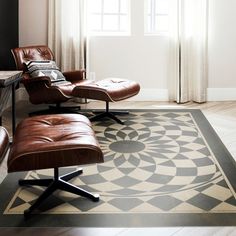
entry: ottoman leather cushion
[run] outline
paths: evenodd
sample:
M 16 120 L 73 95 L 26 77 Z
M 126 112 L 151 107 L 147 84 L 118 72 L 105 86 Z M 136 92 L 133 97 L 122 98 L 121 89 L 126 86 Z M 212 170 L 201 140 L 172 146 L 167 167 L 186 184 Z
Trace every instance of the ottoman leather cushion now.
M 22 171 L 60 167 L 86 164 L 103 162 L 103 155 L 95 136 L 94 131 L 92 130 L 90 121 L 85 116 L 77 114 L 60 114 L 56 115 L 44 115 L 26 118 L 17 127 L 12 146 L 8 160 L 8 172 Z
M 89 80 L 86 80 L 82 82 L 77 86 L 73 89 L 72 95 L 76 97 L 86 98 L 105 101 L 112 102 L 120 101 L 129 98 L 138 94 L 140 90 L 140 86 L 137 82 L 121 78 L 109 78 L 94 82 L 89 82 Z

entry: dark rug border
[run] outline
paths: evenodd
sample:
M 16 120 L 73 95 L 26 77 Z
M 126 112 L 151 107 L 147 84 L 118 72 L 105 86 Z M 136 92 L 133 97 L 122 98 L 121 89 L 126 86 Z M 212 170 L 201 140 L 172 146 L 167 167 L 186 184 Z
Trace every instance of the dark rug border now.
M 236 226 L 236 214 L 232 213 L 201 213 L 197 214 L 189 213 L 161 213 L 155 214 L 151 213 L 139 214 L 88 214 L 90 215 L 82 214 L 48 215 L 47 214 L 35 215 L 25 221 L 23 215 L 3 215 L 3 213 L 14 194 L 17 187 L 17 179 L 21 178 L 27 174 L 27 172 L 22 173 L 15 173 L 9 174 L 0 186 L 0 196 L 1 202 L 6 204 L 0 204 L 0 227 L 154 227 L 205 226 Z M 195 121 L 224 172 L 231 184 L 232 188 L 236 191 L 236 176 L 235 172 L 236 168 L 236 163 L 233 158 L 220 139 L 200 109 L 129 109 L 130 112 L 190 112 Z

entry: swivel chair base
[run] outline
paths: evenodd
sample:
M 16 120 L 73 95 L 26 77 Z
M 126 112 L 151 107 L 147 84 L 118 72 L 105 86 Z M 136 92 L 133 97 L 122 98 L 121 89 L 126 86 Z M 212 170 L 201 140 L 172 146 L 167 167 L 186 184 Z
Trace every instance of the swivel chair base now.
M 68 181 L 77 176 L 83 173 L 83 170 L 81 169 L 78 170 L 62 176 L 59 176 L 59 172 L 58 168 L 54 168 L 54 178 L 50 179 L 19 180 L 19 185 L 22 186 L 34 185 L 35 186 L 46 186 L 47 188 L 39 197 L 34 203 L 31 207 L 24 211 L 24 216 L 26 219 L 30 216 L 32 212 L 40 206 L 42 202 L 48 198 L 55 191 L 59 189 L 88 198 L 93 201 L 95 202 L 99 201 L 99 195 L 97 194 L 93 194 L 85 190 L 67 182 Z
M 108 117 L 108 118 L 112 119 L 118 123 L 122 125 L 126 124 L 122 121 L 116 116 L 115 117 L 116 113 L 118 115 L 130 114 L 129 113 L 128 111 L 110 111 L 109 106 L 109 102 L 106 101 L 106 110 L 103 112 L 92 112 L 95 113 L 99 113 L 89 118 L 91 122 L 92 121 L 95 121 L 103 119 L 104 117 Z
M 57 104 L 53 106 L 54 105 L 49 105 L 49 108 L 47 109 L 31 112 L 30 111 L 29 116 L 39 115 L 48 114 L 58 114 L 63 113 L 61 114 L 66 113 L 79 113 L 79 112 L 81 108 L 80 106 L 61 106 L 60 102 L 59 104 L 58 102 Z

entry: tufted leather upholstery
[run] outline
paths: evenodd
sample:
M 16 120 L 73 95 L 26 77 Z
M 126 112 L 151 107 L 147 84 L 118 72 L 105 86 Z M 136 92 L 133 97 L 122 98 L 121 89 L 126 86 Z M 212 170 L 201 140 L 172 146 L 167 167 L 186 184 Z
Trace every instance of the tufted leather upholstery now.
M 77 114 L 61 114 L 59 115 L 44 115 L 27 118 L 20 123 L 17 127 L 8 161 L 8 171 L 10 172 L 31 170 L 51 168 L 96 163 L 103 162 L 103 155 L 96 139 L 89 120 L 84 116 Z
M 9 147 L 9 137 L 8 133 L 5 128 L 0 126 L 0 162 L 2 161 Z
M 30 46 L 28 47 L 24 47 L 12 49 L 13 55 L 16 63 L 19 70 L 23 70 L 25 69 L 23 63 L 33 60 L 54 60 L 54 57 L 52 52 L 48 47 L 44 46 Z
M 67 80 L 71 82 L 71 84 L 65 85 L 52 86 L 49 78 L 45 76 L 38 77 L 36 78 L 32 78 L 27 74 L 25 72 L 24 62 L 32 60 L 54 60 L 54 56 L 52 52 L 49 47 L 42 45 L 37 46 L 31 46 L 16 48 L 12 49 L 12 53 L 14 57 L 17 69 L 22 70 L 24 72 L 22 81 L 29 95 L 29 99 L 31 103 L 36 104 L 47 103 L 45 104 L 60 103 L 65 102 L 73 97 L 72 92 L 75 86 L 76 86 L 83 80 L 85 72 L 84 70 L 80 70 L 67 72 L 63 73 Z

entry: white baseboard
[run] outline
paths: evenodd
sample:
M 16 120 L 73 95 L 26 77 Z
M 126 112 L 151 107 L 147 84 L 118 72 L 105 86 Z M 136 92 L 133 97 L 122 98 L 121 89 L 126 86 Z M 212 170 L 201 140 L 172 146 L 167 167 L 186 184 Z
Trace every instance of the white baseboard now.
M 168 93 L 168 89 L 141 89 L 140 93 L 134 97 L 133 97 L 128 100 L 133 101 L 169 101 Z M 207 101 L 236 101 L 236 88 L 208 88 L 207 91 Z
M 128 101 L 168 101 L 168 90 L 166 89 L 142 89 L 141 87 L 140 93 L 135 96 L 131 98 L 128 99 Z
M 207 91 L 207 101 L 236 101 L 236 88 L 208 88 Z
M 140 93 L 137 95 L 129 99 L 131 101 L 169 101 L 168 93 L 168 89 L 141 89 Z M 236 101 L 236 88 L 208 88 L 207 91 L 207 101 Z

